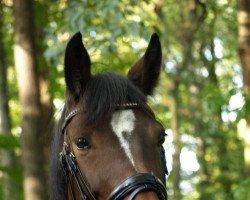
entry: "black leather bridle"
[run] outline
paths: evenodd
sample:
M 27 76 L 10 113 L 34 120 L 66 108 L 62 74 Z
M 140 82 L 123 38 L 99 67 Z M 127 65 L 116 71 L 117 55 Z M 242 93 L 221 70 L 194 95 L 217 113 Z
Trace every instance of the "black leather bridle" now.
M 76 196 L 70 179 L 70 175 L 74 181 L 78 191 L 81 200 L 96 200 L 96 199 L 91 191 L 90 186 L 87 182 L 82 173 L 77 163 L 76 158 L 68 142 L 68 138 L 66 128 L 69 123 L 73 117 L 82 111 L 79 109 L 75 109 L 68 114 L 65 118 L 64 122 L 62 126 L 62 132 L 64 139 L 63 148 L 59 155 L 60 162 L 66 179 L 67 184 L 69 184 L 69 190 L 71 194 L 72 200 L 76 200 Z M 167 200 L 167 195 L 165 186 L 160 179 L 155 176 L 151 173 L 135 173 L 127 178 L 114 189 L 109 196 L 107 200 L 123 200 L 126 196 L 130 196 L 128 200 L 133 200 L 140 192 L 147 191 L 151 191 L 155 192 L 160 200 Z M 169 174 L 168 173 L 166 165 L 165 152 L 162 146 L 161 157 L 165 174 Z M 135 103 L 131 103 L 120 106 L 124 109 L 133 108 L 139 105 Z

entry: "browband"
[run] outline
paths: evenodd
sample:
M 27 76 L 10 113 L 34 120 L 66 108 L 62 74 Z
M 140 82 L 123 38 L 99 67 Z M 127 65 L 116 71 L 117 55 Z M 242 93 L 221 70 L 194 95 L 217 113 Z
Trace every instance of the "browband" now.
M 82 112 L 82 109 L 76 109 L 78 108 L 74 109 L 70 112 L 68 113 L 70 114 L 66 115 L 64 122 L 62 126 L 62 133 L 64 133 L 64 130 L 68 124 L 71 119 L 76 115 Z M 128 103 L 118 104 L 116 105 L 116 109 L 130 109 L 134 108 L 139 107 L 139 104 L 134 102 L 133 103 L 131 102 L 132 103 Z

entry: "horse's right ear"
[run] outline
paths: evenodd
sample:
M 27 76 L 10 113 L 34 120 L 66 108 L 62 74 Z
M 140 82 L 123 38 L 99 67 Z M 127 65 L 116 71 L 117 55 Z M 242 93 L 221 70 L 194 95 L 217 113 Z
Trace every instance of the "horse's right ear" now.
M 78 32 L 71 38 L 67 45 L 65 55 L 64 71 L 65 75 L 65 79 L 67 88 L 67 92 L 70 92 L 70 94 L 74 95 L 75 98 L 78 98 L 85 88 L 85 87 L 91 76 L 90 65 L 91 67 L 91 62 L 87 51 L 84 46 L 82 42 L 82 36 L 80 32 Z

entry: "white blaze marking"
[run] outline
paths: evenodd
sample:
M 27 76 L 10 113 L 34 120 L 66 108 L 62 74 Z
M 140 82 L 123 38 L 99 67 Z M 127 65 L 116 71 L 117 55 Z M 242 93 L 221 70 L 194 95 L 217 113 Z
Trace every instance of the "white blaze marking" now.
M 135 123 L 134 123 L 136 118 L 132 110 L 123 110 L 121 111 L 116 111 L 112 116 L 111 124 L 113 131 L 117 136 L 121 145 L 122 148 L 124 149 L 125 153 L 131 162 L 134 167 L 134 162 L 129 143 L 129 139 L 131 136 L 132 132 L 134 129 Z

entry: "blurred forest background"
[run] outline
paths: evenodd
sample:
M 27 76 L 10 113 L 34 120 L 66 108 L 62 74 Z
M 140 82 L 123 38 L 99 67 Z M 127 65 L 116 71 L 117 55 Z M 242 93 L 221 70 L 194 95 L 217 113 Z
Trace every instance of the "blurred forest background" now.
M 63 59 L 66 43 L 73 33 L 81 31 L 85 45 L 89 52 L 92 60 L 94 73 L 109 70 L 125 74 L 130 66 L 139 58 L 144 51 L 151 34 L 155 32 L 159 33 L 163 49 L 163 63 L 160 84 L 154 95 L 149 101 L 158 117 L 164 124 L 168 135 L 166 143 L 167 160 L 170 173 L 167 179 L 169 199 L 178 200 L 250 200 L 250 0 L 140 0 L 31 0 L 0 0 L 0 146 L 0 200 L 48 200 L 47 191 L 49 146 L 55 125 L 63 106 L 65 87 L 63 76 Z

